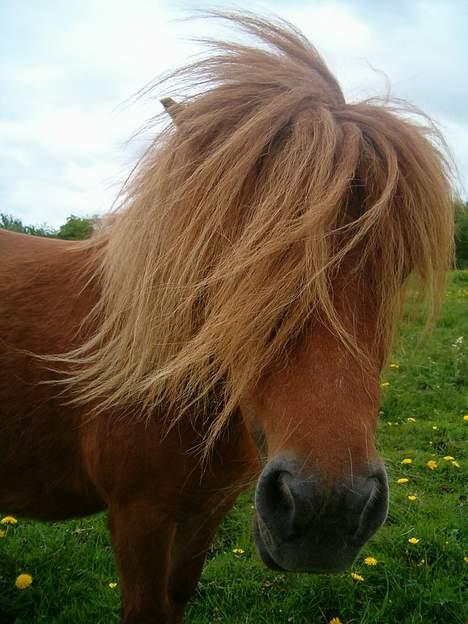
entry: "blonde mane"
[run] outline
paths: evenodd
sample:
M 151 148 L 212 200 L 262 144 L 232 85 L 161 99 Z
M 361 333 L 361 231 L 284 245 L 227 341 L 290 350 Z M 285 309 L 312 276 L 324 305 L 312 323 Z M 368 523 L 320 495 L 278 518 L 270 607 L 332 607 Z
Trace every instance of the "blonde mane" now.
M 174 74 L 190 95 L 177 112 L 177 126 L 169 125 L 155 139 L 126 186 L 124 201 L 111 225 L 87 244 L 99 252 L 99 266 L 95 274 L 100 283 L 100 299 L 92 317 L 98 321 L 94 335 L 80 348 L 58 359 L 72 365 L 71 381 L 78 401 L 91 401 L 99 410 L 134 405 L 146 415 L 159 406 L 173 421 L 190 408 L 198 413 L 210 412 L 213 441 L 245 392 L 254 385 L 268 368 L 283 359 L 294 342 L 318 315 L 350 349 L 360 350 L 336 306 L 332 283 L 346 259 L 353 258 L 354 275 L 368 281 L 377 301 L 380 332 L 389 346 L 400 307 L 402 286 L 410 273 L 418 276 L 421 291 L 431 303 L 429 315 L 436 310 L 452 255 L 453 223 L 452 195 L 443 141 L 425 115 L 426 127 L 414 121 L 415 110 L 405 105 L 371 100 L 347 104 L 339 85 L 313 46 L 292 26 L 282 21 L 270 22 L 252 15 L 217 14 L 257 38 L 260 46 L 215 41 L 208 56 Z

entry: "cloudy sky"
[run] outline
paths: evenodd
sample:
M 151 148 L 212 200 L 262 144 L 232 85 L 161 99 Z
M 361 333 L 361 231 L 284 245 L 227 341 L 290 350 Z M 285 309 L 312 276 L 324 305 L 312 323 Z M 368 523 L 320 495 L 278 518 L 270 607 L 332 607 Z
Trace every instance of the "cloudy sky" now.
M 127 141 L 149 116 L 161 110 L 157 100 L 134 102 L 133 95 L 160 74 L 178 65 L 201 49 L 189 41 L 190 37 L 227 33 L 200 21 L 180 22 L 196 4 L 155 0 L 0 0 L 0 211 L 21 218 L 24 223 L 59 225 L 72 213 L 86 216 L 107 211 L 142 145 L 142 140 Z M 279 15 L 299 26 L 323 54 L 351 100 L 388 93 L 407 99 L 431 115 L 445 134 L 458 167 L 463 196 L 468 196 L 468 2 L 464 0 L 334 0 L 278 0 L 239 2 L 235 5 L 221 1 L 207 6 L 251 9 Z

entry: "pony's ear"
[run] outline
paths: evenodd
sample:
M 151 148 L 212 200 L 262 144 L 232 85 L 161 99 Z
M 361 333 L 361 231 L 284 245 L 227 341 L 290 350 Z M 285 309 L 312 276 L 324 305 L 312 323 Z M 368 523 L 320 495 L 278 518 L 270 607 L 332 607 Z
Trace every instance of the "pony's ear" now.
M 169 96 L 168 98 L 164 98 L 160 100 L 161 103 L 169 115 L 176 126 L 178 125 L 177 119 L 179 115 L 184 109 L 184 105 L 176 102 L 171 98 Z

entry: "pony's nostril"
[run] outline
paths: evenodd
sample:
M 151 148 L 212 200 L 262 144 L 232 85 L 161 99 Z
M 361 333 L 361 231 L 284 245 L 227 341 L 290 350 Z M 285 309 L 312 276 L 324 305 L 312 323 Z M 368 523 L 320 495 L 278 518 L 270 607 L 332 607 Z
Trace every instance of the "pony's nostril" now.
M 291 473 L 284 471 L 277 471 L 275 472 L 270 472 L 263 481 L 263 486 L 261 499 L 262 505 L 271 513 L 276 515 L 281 514 L 289 514 L 293 512 L 295 505 L 294 496 L 289 484 L 291 479 Z
M 388 509 L 388 487 L 385 473 L 383 470 L 371 476 L 368 480 L 368 484 L 370 491 L 359 518 L 359 522 L 353 538 L 358 541 L 367 539 L 366 536 L 372 533 L 382 524 L 386 517 Z
M 291 479 L 291 475 L 286 472 L 281 472 L 279 475 L 277 480 L 279 493 L 279 499 L 285 511 L 289 511 L 293 512 L 295 507 L 295 503 L 294 496 L 289 484 Z
M 288 539 L 298 530 L 298 520 L 303 521 L 304 513 L 304 501 L 300 491 L 300 483 L 290 470 L 284 470 L 281 462 L 277 462 L 281 465 L 275 464 L 271 465 L 267 468 L 257 484 L 256 501 L 257 512 L 266 524 L 274 531 Z
M 285 537 L 291 537 L 310 523 L 314 514 L 315 501 L 313 495 L 316 488 L 306 480 L 300 479 L 288 470 L 279 469 L 267 471 L 257 486 L 257 510 L 266 521 L 274 526 Z

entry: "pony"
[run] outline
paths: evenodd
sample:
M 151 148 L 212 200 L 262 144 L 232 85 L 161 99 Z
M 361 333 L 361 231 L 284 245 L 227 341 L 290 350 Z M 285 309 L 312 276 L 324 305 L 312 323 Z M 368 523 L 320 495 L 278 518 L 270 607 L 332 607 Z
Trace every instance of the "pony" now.
M 187 95 L 162 100 L 170 115 L 127 181 L 116 212 L 88 241 L 70 242 L 0 232 L 0 463 L 1 469 L 0 508 L 27 517 L 53 521 L 105 511 L 121 582 L 122 624 L 180 624 L 220 521 L 249 482 L 256 480 L 253 533 L 260 558 L 272 569 L 331 573 L 345 569 L 387 517 L 388 480 L 374 443 L 381 375 L 407 292 L 431 320 L 436 313 L 452 258 L 453 216 L 450 170 L 442 139 L 427 117 L 422 124 L 408 105 L 377 100 L 347 103 L 338 83 L 314 47 L 291 24 L 250 14 L 214 14 L 239 28 L 257 42 L 213 42 L 209 54 L 172 75 Z

